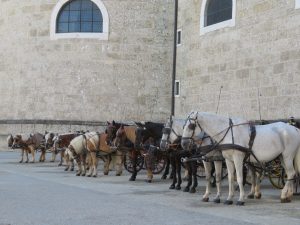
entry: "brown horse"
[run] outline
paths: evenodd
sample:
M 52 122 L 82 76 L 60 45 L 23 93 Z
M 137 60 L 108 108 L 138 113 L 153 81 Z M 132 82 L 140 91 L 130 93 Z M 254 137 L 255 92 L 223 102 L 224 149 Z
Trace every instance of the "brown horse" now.
M 13 136 L 11 133 L 7 138 L 7 143 L 9 148 L 11 148 L 13 144 L 14 138 L 13 140 Z
M 25 135 L 21 135 L 19 134 L 14 136 L 13 141 L 14 139 L 13 143 L 12 148 L 20 148 L 22 152 L 21 155 L 21 160 L 18 162 L 22 163 L 24 154 L 25 152 L 27 160 L 24 162 L 28 163 L 29 159 L 28 158 L 28 153 L 30 153 L 32 154 L 32 158 L 31 163 L 34 163 L 35 161 L 35 152 L 37 149 L 41 149 L 42 152 L 39 160 L 40 162 L 44 162 L 45 161 L 45 157 L 46 151 L 44 145 L 43 147 L 44 141 L 44 135 L 39 133 L 33 133 L 35 134 Z
M 87 176 L 91 176 L 96 177 L 97 175 L 97 166 L 98 162 L 97 155 L 101 157 L 104 161 L 105 162 L 104 167 L 104 175 L 108 175 L 109 171 L 109 166 L 111 162 L 111 156 L 116 157 L 116 163 L 117 167 L 116 172 L 116 176 L 120 176 L 122 173 L 122 162 L 123 156 L 122 152 L 113 150 L 111 148 L 106 142 L 107 138 L 107 134 L 105 133 L 90 132 L 85 134 L 86 142 L 86 147 L 91 157 L 91 164 L 90 169 L 87 175 Z
M 137 173 L 137 167 L 136 169 L 137 163 L 137 159 L 138 155 L 148 156 L 146 152 L 143 148 L 139 149 L 135 148 L 134 146 L 137 140 L 136 134 L 137 126 L 121 126 L 117 131 L 115 141 L 114 139 L 114 144 L 117 148 L 118 149 L 128 151 L 131 155 L 132 162 L 133 166 L 133 171 L 132 175 L 129 180 L 130 181 L 135 181 Z M 147 182 L 152 182 L 153 176 L 152 170 L 151 167 L 147 166 Z M 147 160 L 145 160 L 146 162 L 147 164 Z

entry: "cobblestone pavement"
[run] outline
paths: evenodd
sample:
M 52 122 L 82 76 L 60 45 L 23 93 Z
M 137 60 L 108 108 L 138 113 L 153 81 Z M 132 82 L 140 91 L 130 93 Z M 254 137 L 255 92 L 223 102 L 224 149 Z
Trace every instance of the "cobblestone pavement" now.
M 241 207 L 235 205 L 229 206 L 222 204 L 207 203 L 201 202 L 201 196 L 204 192 L 204 180 L 199 178 L 199 187 L 196 194 L 185 193 L 181 191 L 169 190 L 170 180 L 160 180 L 160 176 L 156 175 L 153 183 L 149 184 L 144 182 L 145 172 L 140 173 L 135 182 L 128 182 L 129 174 L 125 172 L 123 176 L 119 177 L 114 176 L 114 170 L 107 176 L 103 176 L 100 170 L 98 178 L 76 177 L 74 172 L 65 172 L 62 167 L 57 167 L 57 163 L 47 163 L 21 164 L 17 163 L 20 153 L 12 152 L 0 152 L 0 225 L 92 225 L 97 224 L 110 225 L 157 225 L 226 224 L 234 225 L 241 224 L 264 224 L 268 225 L 285 224 L 289 225 L 300 224 L 300 196 L 295 196 L 292 203 L 284 204 L 279 203 L 280 190 L 273 189 L 266 179 L 262 185 L 263 196 L 262 200 L 247 200 L 246 205 Z M 228 188 L 225 181 L 223 199 L 224 201 Z

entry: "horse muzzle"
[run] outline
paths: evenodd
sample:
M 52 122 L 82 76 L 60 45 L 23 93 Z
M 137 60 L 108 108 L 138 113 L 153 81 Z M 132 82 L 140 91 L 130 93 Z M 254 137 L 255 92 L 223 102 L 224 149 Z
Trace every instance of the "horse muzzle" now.
M 165 151 L 169 148 L 169 144 L 168 144 L 167 140 L 161 140 L 160 146 L 160 150 Z
M 186 139 L 182 138 L 181 143 L 182 148 L 185 150 L 190 150 L 191 144 L 191 139 Z

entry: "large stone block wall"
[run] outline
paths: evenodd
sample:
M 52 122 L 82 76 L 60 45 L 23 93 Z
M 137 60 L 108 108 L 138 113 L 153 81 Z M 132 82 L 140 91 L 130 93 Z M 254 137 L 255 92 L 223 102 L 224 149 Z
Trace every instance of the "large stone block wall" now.
M 170 114 L 171 96 L 172 56 L 174 3 L 170 0 L 102 0 L 108 11 L 110 21 L 108 42 L 94 39 L 69 39 L 51 40 L 49 35 L 51 13 L 58 0 L 39 1 L 35 0 L 0 0 L 0 97 L 0 119 L 33 119 L 94 121 L 119 120 L 151 120 L 158 121 L 163 120 Z
M 182 45 L 177 48 L 177 77 L 181 82 L 181 96 L 176 99 L 176 115 L 185 117 L 189 111 L 194 110 L 216 112 L 218 107 L 219 114 L 241 117 L 251 119 L 260 119 L 260 112 L 262 119 L 285 119 L 292 115 L 298 118 L 300 117 L 300 15 L 300 9 L 295 9 L 295 0 L 237 0 L 236 23 L 235 27 L 221 29 L 200 36 L 200 12 L 202 0 L 180 0 L 179 5 L 179 21 L 178 28 L 182 28 Z M 220 102 L 218 97 L 221 89 Z

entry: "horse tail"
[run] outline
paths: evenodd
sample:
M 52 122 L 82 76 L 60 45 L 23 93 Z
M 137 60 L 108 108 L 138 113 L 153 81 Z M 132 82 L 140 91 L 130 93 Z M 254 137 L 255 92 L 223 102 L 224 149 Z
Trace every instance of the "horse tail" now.
M 296 173 L 298 173 L 299 176 L 300 174 L 300 147 L 299 147 L 295 157 L 294 162 Z

